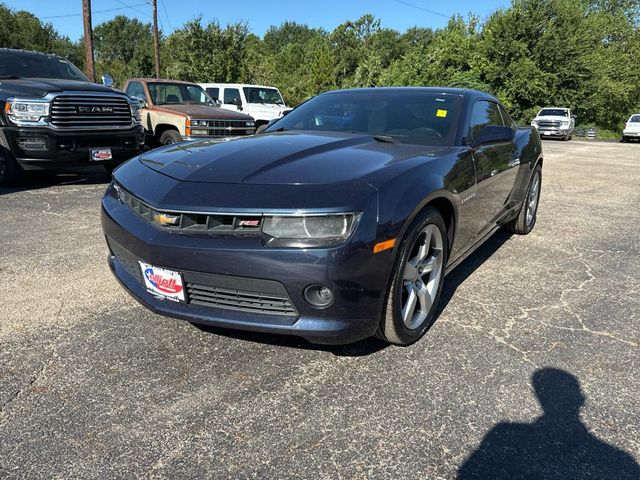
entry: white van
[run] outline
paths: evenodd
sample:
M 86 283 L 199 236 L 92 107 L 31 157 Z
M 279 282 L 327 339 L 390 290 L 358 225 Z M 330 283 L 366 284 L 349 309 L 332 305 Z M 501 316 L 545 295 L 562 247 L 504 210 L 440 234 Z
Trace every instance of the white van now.
M 239 111 L 251 116 L 255 119 L 256 133 L 260 133 L 266 126 L 269 121 L 276 118 L 282 117 L 284 113 L 292 110 L 286 106 L 279 90 L 275 87 L 258 85 L 239 84 L 200 83 L 199 85 L 206 90 L 210 97 L 220 102 L 222 108 L 230 110 Z

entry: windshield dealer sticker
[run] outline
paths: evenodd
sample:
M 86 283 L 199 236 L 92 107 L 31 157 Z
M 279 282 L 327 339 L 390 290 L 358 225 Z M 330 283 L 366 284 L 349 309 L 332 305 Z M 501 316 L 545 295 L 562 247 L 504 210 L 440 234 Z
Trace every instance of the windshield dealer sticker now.
M 447 110 L 439 109 L 438 109 L 436 113 L 436 116 L 439 117 L 444 118 L 446 117 L 448 112 Z
M 182 278 L 179 272 L 169 270 L 152 266 L 143 262 L 139 262 L 143 275 L 146 288 L 148 292 L 156 296 L 168 299 L 174 301 L 185 301 L 184 288 Z

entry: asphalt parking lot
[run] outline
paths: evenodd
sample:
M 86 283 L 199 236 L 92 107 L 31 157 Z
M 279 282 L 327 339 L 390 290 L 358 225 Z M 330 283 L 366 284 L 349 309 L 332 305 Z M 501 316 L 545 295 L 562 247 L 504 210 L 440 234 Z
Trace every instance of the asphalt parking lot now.
M 99 201 L 108 179 L 103 175 L 61 176 L 0 193 L 0 478 L 194 478 L 516 478 L 525 471 L 537 478 L 637 478 L 640 448 L 640 145 L 546 141 L 542 194 L 537 226 L 529 237 L 497 235 L 447 278 L 440 317 L 426 337 L 408 348 L 388 347 L 374 340 L 343 347 L 318 347 L 296 339 L 200 328 L 183 321 L 156 316 L 140 306 L 121 289 L 109 271 L 99 221 Z

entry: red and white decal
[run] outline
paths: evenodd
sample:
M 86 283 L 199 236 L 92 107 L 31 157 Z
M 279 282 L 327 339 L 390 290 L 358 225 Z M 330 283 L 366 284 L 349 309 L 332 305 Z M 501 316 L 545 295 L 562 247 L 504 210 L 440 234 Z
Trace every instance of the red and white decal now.
M 183 281 L 180 273 L 174 271 L 152 266 L 143 262 L 139 262 L 143 275 L 146 288 L 152 294 L 172 300 L 177 301 L 185 301 Z

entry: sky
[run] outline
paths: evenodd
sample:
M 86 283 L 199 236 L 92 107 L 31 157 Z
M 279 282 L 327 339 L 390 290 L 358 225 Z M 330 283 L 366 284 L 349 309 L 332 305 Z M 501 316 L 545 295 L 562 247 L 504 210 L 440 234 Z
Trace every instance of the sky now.
M 438 28 L 446 25 L 448 18 L 456 13 L 465 16 L 471 12 L 484 18 L 496 9 L 510 5 L 510 0 L 454 0 L 442 1 L 420 0 L 234 0 L 157 0 L 159 22 L 162 33 L 167 34 L 200 14 L 205 22 L 216 19 L 223 25 L 239 21 L 247 22 L 251 31 L 260 36 L 272 25 L 278 25 L 287 20 L 331 30 L 346 20 L 355 20 L 365 13 L 370 13 L 380 19 L 382 26 L 402 31 L 413 26 Z M 82 0 L 0 0 L 0 2 L 13 9 L 30 11 L 44 21 L 52 24 L 58 32 L 76 41 L 83 35 L 82 18 Z M 151 0 L 92 0 L 92 14 L 94 26 L 121 14 L 151 23 Z

